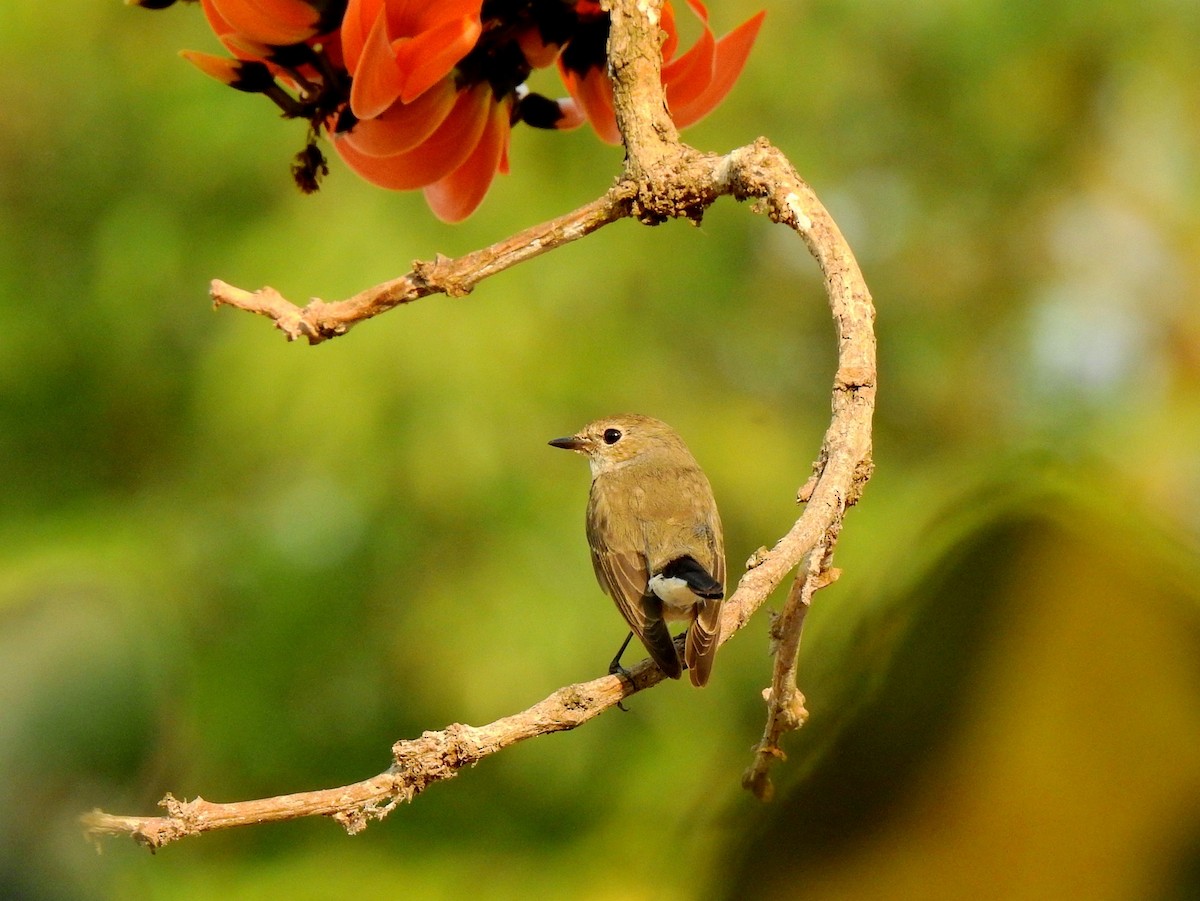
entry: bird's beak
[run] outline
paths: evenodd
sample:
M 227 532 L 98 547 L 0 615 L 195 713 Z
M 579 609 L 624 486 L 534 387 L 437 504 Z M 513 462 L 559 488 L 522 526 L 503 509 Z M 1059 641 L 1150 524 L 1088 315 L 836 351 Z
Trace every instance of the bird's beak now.
M 576 451 L 584 451 L 586 446 L 585 440 L 577 436 L 568 436 L 554 439 L 548 442 L 550 446 Z

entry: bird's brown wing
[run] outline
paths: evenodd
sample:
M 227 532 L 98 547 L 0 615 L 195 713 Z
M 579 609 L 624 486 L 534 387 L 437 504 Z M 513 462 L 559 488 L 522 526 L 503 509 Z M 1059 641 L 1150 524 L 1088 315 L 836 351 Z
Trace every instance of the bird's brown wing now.
M 657 665 L 672 679 L 681 676 L 682 667 L 667 624 L 662 616 L 662 602 L 658 597 L 645 591 L 647 576 L 643 558 L 639 555 L 592 552 L 593 564 L 601 587 L 612 597 L 631 630 L 639 639 Z
M 682 668 L 668 628 L 662 617 L 662 601 L 647 590 L 649 578 L 648 564 L 644 554 L 636 550 L 613 547 L 609 525 L 610 510 L 593 498 L 587 520 L 587 535 L 596 577 L 601 587 L 613 600 L 632 631 L 646 648 L 657 665 L 671 678 L 679 678 Z

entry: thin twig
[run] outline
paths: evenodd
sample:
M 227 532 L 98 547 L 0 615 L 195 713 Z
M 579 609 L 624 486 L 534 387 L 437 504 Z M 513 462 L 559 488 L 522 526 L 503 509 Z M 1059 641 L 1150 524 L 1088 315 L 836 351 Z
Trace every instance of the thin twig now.
M 313 298 L 304 308 L 292 303 L 271 286 L 248 292 L 215 278 L 209 291 L 215 307 L 230 306 L 270 318 L 290 341 L 303 337 L 312 345 L 346 334 L 353 325 L 404 304 L 438 292 L 453 297 L 465 296 L 482 280 L 532 258 L 583 237 L 608 224 L 628 216 L 632 192 L 628 183 L 618 183 L 601 197 L 569 213 L 533 227 L 487 247 L 452 259 L 440 255 L 432 262 L 415 261 L 411 273 L 366 289 L 342 301 L 328 302 Z
M 754 749 L 754 759 L 742 777 L 743 786 L 761 800 L 770 801 L 775 791 L 768 772 L 773 764 L 786 758 L 781 746 L 782 735 L 800 728 L 808 718 L 804 695 L 798 688 L 798 653 L 805 619 L 816 591 L 836 581 L 841 572 L 830 566 L 835 539 L 833 535 L 812 550 L 794 580 L 783 610 L 772 618 L 771 634 L 772 648 L 775 658 L 772 683 L 762 694 L 769 710 L 763 736 Z
M 126 834 L 153 850 L 180 838 L 214 830 L 313 816 L 330 816 L 353 834 L 363 830 L 371 819 L 383 819 L 399 802 L 409 802 L 431 784 L 454 777 L 459 770 L 516 743 L 540 735 L 576 728 L 631 694 L 662 680 L 664 675 L 647 659 L 630 669 L 628 677 L 609 676 L 563 687 L 528 709 L 480 727 L 454 723 L 443 730 L 425 732 L 420 738 L 400 741 L 393 746 L 393 765 L 375 777 L 341 787 L 231 803 L 211 802 L 198 797 L 190 801 L 181 801 L 168 794 L 159 804 L 167 810 L 164 816 L 144 817 L 112 815 L 96 809 L 81 818 L 89 837 Z

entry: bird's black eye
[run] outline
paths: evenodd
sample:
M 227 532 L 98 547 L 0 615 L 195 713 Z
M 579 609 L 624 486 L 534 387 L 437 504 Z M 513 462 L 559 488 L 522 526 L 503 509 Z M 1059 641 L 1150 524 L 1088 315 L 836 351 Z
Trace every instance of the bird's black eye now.
M 604 442 L 609 445 L 615 444 L 622 437 L 622 433 L 619 429 L 612 428 L 604 430 L 603 437 Z

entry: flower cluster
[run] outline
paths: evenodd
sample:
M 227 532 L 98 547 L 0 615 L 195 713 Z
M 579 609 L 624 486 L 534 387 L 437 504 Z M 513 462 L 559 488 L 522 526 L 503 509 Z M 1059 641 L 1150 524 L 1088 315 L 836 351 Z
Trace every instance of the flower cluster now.
M 507 172 L 510 128 L 521 120 L 534 127 L 564 129 L 588 122 L 604 141 L 619 142 L 605 52 L 611 19 L 595 0 L 198 0 L 209 23 L 232 58 L 188 51 L 182 54 L 204 72 L 239 90 L 266 95 L 290 117 L 309 121 L 309 139 L 292 170 L 300 187 L 311 192 L 328 167 L 316 143 L 323 131 L 347 166 L 375 185 L 398 190 L 422 189 L 433 212 L 444 221 L 462 221 L 480 204 L 497 172 Z M 703 25 L 695 45 L 680 54 L 673 5 L 667 0 L 662 9 L 664 90 L 675 123 L 682 127 L 699 120 L 721 101 L 739 76 L 763 20 L 762 12 L 717 40 L 708 23 L 707 10 L 699 0 L 685 0 Z M 525 83 L 534 69 L 556 66 L 570 96 L 554 100 L 530 91 Z M 145 8 L 162 9 L 176 0 L 132 0 Z

